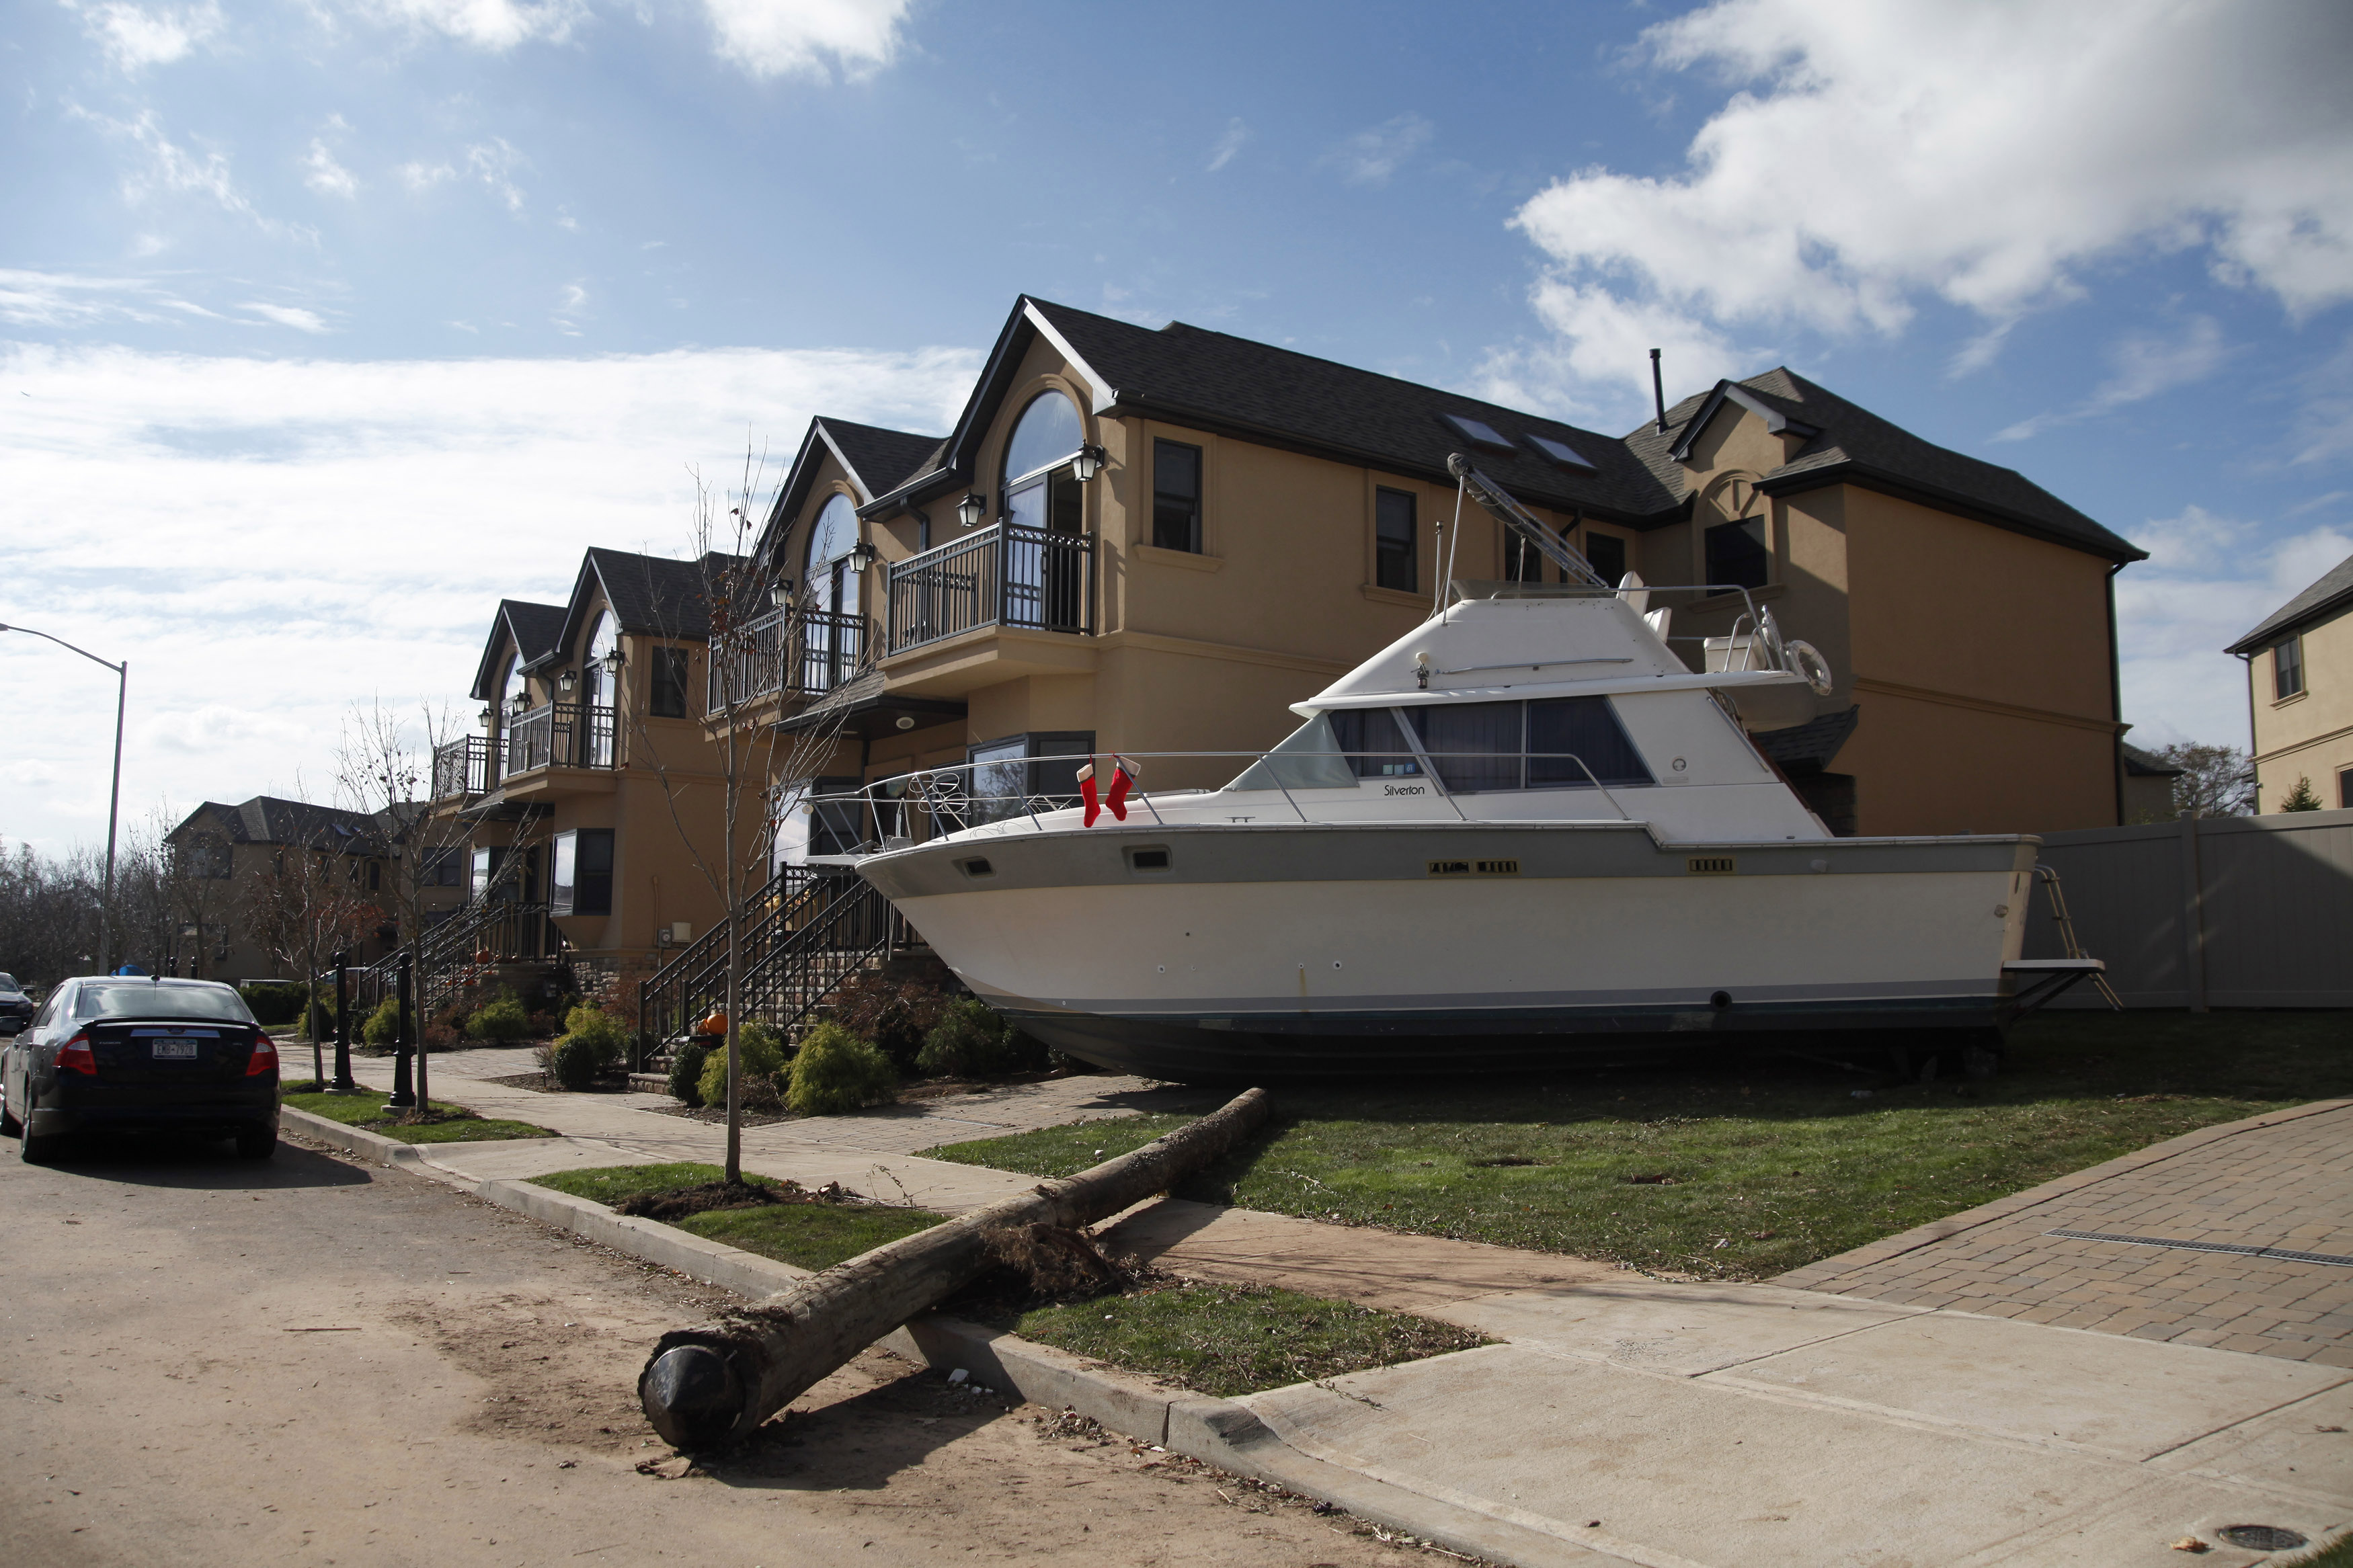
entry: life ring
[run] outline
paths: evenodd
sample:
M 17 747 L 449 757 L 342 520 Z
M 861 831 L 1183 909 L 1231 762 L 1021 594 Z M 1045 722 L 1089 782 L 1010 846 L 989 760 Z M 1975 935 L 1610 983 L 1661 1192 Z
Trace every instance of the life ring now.
M 1785 644 L 1785 668 L 1802 677 L 1815 695 L 1827 697 L 1834 689 L 1834 679 L 1825 658 L 1811 644 L 1793 638 Z

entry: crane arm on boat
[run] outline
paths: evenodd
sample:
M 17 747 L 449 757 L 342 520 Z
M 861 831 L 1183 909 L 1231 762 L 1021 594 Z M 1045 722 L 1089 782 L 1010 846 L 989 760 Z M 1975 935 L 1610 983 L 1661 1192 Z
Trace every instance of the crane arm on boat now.
M 1587 561 L 1490 477 L 1458 452 L 1448 458 L 1448 469 L 1458 478 L 1462 491 L 1561 569 L 1567 581 L 1591 587 L 1610 588 Z

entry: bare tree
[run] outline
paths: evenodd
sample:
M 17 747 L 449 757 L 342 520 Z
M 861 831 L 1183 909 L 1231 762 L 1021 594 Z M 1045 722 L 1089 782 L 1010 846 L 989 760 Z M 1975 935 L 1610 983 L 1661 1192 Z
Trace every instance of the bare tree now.
M 337 794 L 346 806 L 373 816 L 385 867 L 382 892 L 386 910 L 411 961 L 411 1013 L 406 1026 L 416 1037 L 416 1094 L 420 1110 L 429 1105 L 427 1054 L 424 1049 L 417 996 L 423 971 L 426 917 L 433 890 L 444 885 L 451 858 L 463 854 L 468 826 L 451 814 L 433 812 L 430 801 L 433 754 L 459 734 L 459 725 L 448 705 L 422 704 L 415 721 L 405 721 L 377 699 L 354 704 L 345 718 L 336 762 Z
M 279 847 L 269 867 L 253 878 L 245 893 L 249 931 L 279 964 L 302 977 L 304 1029 L 313 1047 L 315 1079 L 323 1084 L 323 1063 L 319 1060 L 321 1012 L 312 988 L 329 953 L 357 943 L 385 918 L 381 907 L 363 895 L 358 884 L 364 857 L 355 852 L 386 846 L 348 843 L 322 818 L 312 818 L 295 843 Z
M 720 734 L 714 745 L 723 792 L 720 839 L 715 854 L 691 831 L 680 804 L 689 784 L 676 776 L 689 759 L 667 757 L 645 722 L 642 704 L 628 703 L 630 761 L 651 771 L 661 783 L 674 826 L 691 862 L 722 904 L 725 933 L 724 1047 L 727 1068 L 725 1181 L 741 1181 L 744 939 L 756 897 L 769 881 L 782 821 L 794 807 L 772 784 L 808 777 L 830 757 L 842 731 L 843 713 L 835 711 L 822 723 L 788 733 L 753 721 L 753 709 L 770 694 L 795 690 L 813 637 L 825 638 L 828 670 L 845 676 L 830 621 L 819 622 L 816 595 L 806 588 L 779 603 L 760 563 L 750 557 L 760 518 L 775 509 L 783 479 L 770 479 L 765 455 L 747 447 L 741 487 L 731 493 L 715 489 L 697 469 L 690 537 L 702 576 L 701 595 L 709 620 L 705 724 Z M 871 652 L 861 643 L 851 659 L 862 664 Z
M 2156 754 L 2169 765 L 2184 770 L 2174 781 L 2173 798 L 2177 815 L 2199 817 L 2250 815 L 2254 809 L 2254 775 L 2248 754 L 2235 747 L 2181 742 L 2163 748 Z

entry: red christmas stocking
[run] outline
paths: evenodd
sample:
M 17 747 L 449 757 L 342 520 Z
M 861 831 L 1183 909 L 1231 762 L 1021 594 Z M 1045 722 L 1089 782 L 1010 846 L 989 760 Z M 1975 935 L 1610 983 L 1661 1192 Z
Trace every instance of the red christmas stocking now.
M 1114 754 L 1114 774 L 1106 806 L 1116 820 L 1125 822 L 1127 816 L 1125 801 L 1142 770 L 1140 764 L 1130 759 Z
M 1092 759 L 1078 771 L 1077 776 L 1084 805 L 1084 826 L 1092 827 L 1103 809 L 1099 801 L 1093 764 Z M 1113 809 L 1124 819 L 1124 810 L 1114 805 Z M 1119 787 L 1114 784 L 1114 797 Z

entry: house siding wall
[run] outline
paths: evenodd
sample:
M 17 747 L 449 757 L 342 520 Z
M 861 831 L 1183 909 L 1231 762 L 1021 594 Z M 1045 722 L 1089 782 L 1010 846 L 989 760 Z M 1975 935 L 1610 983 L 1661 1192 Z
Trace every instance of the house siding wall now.
M 2274 699 L 2273 657 L 2268 648 L 2254 655 L 2248 664 L 2259 811 L 2277 812 L 2300 778 L 2308 778 L 2324 808 L 2340 807 L 2340 775 L 2353 768 L 2353 613 L 2342 613 L 2301 633 L 2305 682 L 2304 695 L 2284 700 Z

